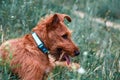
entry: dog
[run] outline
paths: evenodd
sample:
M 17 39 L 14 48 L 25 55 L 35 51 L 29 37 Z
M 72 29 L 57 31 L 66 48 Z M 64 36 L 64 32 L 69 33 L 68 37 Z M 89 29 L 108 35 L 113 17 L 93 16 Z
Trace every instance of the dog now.
M 66 19 L 70 22 L 71 22 L 71 18 L 67 15 L 65 14 L 55 13 L 57 14 L 52 14 L 48 16 L 44 19 L 39 22 L 38 23 L 32 30 L 32 33 L 27 34 L 20 38 L 12 39 L 5 42 L 0 46 L 0 57 L 2 58 L 3 62 L 8 61 L 10 64 L 10 69 L 11 69 L 13 73 L 17 74 L 20 78 L 22 80 L 43 80 L 47 73 L 51 72 L 54 68 L 56 66 L 61 66 L 70 67 L 71 63 L 70 56 L 72 57 L 77 56 L 81 53 L 80 52 L 78 48 L 73 42 L 71 39 L 71 32 L 67 27 L 64 22 L 64 19 Z M 50 54 L 53 57 L 49 57 Z M 79 66 L 79 64 L 75 64 L 78 66 Z

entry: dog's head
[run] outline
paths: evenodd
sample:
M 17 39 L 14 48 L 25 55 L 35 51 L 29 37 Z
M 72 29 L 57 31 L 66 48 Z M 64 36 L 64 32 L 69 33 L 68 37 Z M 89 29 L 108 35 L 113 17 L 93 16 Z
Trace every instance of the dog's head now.
M 50 54 L 54 56 L 56 60 L 66 60 L 68 64 L 70 63 L 70 59 L 69 56 L 73 56 L 71 57 L 79 55 L 80 53 L 77 46 L 75 45 L 71 39 L 71 32 L 67 27 L 64 22 L 64 19 L 66 19 L 70 22 L 71 22 L 71 18 L 67 15 L 66 14 L 62 14 L 56 13 L 58 14 L 51 15 L 47 20 L 46 18 L 43 22 L 42 20 L 42 23 L 38 23 L 37 27 L 36 27 L 32 30 L 35 31 L 39 36 L 45 44 L 48 49 L 49 49 L 50 53 Z

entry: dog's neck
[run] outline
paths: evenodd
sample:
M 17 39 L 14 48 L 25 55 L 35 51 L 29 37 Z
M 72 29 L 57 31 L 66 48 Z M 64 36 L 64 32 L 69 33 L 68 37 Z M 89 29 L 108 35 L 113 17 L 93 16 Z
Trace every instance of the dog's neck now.
M 33 31 L 32 36 L 38 47 L 43 53 L 48 54 L 49 52 L 42 40 L 41 40 L 35 32 L 34 33 Z

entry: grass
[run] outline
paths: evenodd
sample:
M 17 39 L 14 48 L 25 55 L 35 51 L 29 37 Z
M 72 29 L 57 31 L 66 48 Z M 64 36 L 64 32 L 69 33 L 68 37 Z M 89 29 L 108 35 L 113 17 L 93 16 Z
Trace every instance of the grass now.
M 27 33 L 30 33 L 31 29 L 36 25 L 40 18 L 48 14 L 57 12 L 61 13 L 65 13 L 70 15 L 72 19 L 72 23 L 66 23 L 73 32 L 72 37 L 74 41 L 79 47 L 81 51 L 81 53 L 78 57 L 72 58 L 72 61 L 80 63 L 81 65 L 85 70 L 85 74 L 79 74 L 78 72 L 72 71 L 67 70 L 69 69 L 58 67 L 54 70 L 52 75 L 49 76 L 48 80 L 54 79 L 55 80 L 119 80 L 120 78 L 120 34 L 120 30 L 119 30 L 112 28 L 108 28 L 104 25 L 96 23 L 92 22 L 94 21 L 89 20 L 89 17 L 82 19 L 72 13 L 76 10 L 76 7 L 78 3 L 76 1 L 78 0 L 73 1 L 71 0 L 68 2 L 72 5 L 68 5 L 68 4 L 65 0 L 57 1 L 53 0 L 49 1 L 43 0 L 45 1 L 39 0 L 33 0 L 35 1 L 29 0 L 30 1 L 24 0 L 1 0 L 0 3 L 0 26 L 1 30 L 0 33 L 1 39 L 0 37 L 1 42 L 13 38 L 20 37 Z M 18 80 L 9 70 L 9 65 L 7 64 L 5 65 L 1 65 L 0 68 L 0 80 L 7 80 L 11 79 L 14 80 Z M 73 5 L 74 7 L 71 6 Z

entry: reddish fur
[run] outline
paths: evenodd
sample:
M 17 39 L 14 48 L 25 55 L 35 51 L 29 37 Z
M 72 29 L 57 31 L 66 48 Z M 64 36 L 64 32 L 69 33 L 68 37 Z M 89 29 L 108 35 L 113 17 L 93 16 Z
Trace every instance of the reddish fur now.
M 49 60 L 48 55 L 43 53 L 38 49 L 36 44 L 31 35 L 32 34 L 28 34 L 20 38 L 10 40 L 3 43 L 0 48 L 0 56 L 1 56 L 3 60 L 7 60 L 10 61 L 11 67 L 14 73 L 17 73 L 21 79 L 22 80 L 43 80 L 43 78 L 46 73 L 51 71 L 54 67 L 54 66 Z M 56 49 L 60 47 L 61 48 L 63 48 L 66 54 L 72 56 L 74 56 L 74 51 L 79 49 L 75 46 L 75 45 L 70 38 L 71 34 L 70 32 L 64 23 L 64 18 L 67 18 L 69 22 L 70 21 L 71 21 L 70 17 L 64 14 L 54 14 L 56 15 L 51 15 L 45 19 L 39 22 L 38 24 L 32 31 L 36 32 L 37 34 L 41 39 L 49 50 L 51 52 L 49 53 L 53 55 L 57 58 L 55 59 L 58 59 L 60 55 L 58 55 Z M 61 36 L 65 34 L 69 35 L 68 36 L 68 40 L 64 40 Z M 12 59 L 9 58 L 9 57 L 12 53 Z

